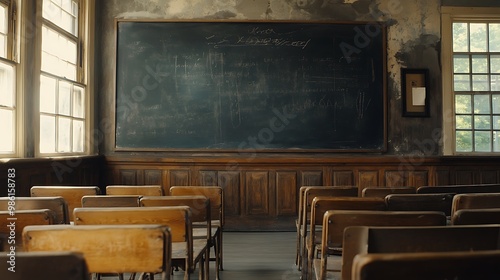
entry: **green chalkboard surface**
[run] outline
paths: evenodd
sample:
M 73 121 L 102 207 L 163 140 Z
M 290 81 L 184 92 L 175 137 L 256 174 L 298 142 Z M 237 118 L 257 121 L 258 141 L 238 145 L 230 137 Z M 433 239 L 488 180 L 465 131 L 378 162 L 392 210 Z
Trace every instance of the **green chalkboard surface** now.
M 386 145 L 385 48 L 385 27 L 371 23 L 346 24 L 342 23 L 253 22 L 178 22 L 117 21 L 116 94 L 116 115 L 115 138 L 116 149 L 217 150 L 300 151 L 304 150 L 383 151 Z

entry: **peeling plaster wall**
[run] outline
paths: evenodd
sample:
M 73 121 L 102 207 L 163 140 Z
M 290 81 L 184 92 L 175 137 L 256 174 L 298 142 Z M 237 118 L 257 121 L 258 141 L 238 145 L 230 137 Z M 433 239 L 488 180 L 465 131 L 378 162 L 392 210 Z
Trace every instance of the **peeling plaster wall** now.
M 102 0 L 97 3 L 100 14 L 98 20 L 98 45 L 102 47 L 97 50 L 99 63 L 97 68 L 99 72 L 99 109 L 100 129 L 105 132 L 100 149 L 103 154 L 112 154 L 113 143 L 112 130 L 114 95 L 114 84 L 115 27 L 114 18 L 169 19 L 215 19 L 248 20 L 290 20 L 305 21 L 312 20 L 349 21 L 385 21 L 388 27 L 387 49 L 388 115 L 388 154 L 438 155 L 442 152 L 439 145 L 441 126 L 441 103 L 440 36 L 440 13 L 441 0 L 324 0 Z M 415 68 L 426 68 L 430 70 L 431 118 L 402 118 L 400 67 Z

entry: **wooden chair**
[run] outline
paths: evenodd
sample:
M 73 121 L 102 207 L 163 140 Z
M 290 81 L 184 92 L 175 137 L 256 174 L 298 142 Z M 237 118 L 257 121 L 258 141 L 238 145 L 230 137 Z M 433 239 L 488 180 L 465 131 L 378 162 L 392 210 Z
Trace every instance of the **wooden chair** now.
M 321 242 L 321 232 L 318 227 L 322 226 L 323 218 L 324 214 L 329 210 L 369 210 L 382 211 L 386 209 L 384 199 L 378 198 L 345 197 L 328 197 L 318 196 L 313 199 L 311 207 L 310 221 L 309 230 L 304 226 L 306 230 L 302 242 L 304 245 L 302 249 L 303 254 L 302 259 L 302 279 L 308 279 L 311 275 L 311 262 L 316 251 Z
M 500 193 L 467 193 L 465 194 L 458 194 L 454 196 L 452 204 L 452 215 L 457 211 L 463 209 L 481 209 L 496 208 L 500 208 Z
M 23 235 L 26 250 L 30 252 L 41 251 L 72 251 L 82 253 L 86 261 L 90 273 L 133 273 L 137 272 L 160 273 L 163 280 L 170 280 L 171 266 L 172 244 L 170 232 L 168 227 L 157 225 L 144 225 L 110 225 L 88 226 L 78 225 L 26 226 Z
M 22 232 L 24 228 L 29 225 L 50 225 L 54 224 L 55 215 L 53 211 L 48 209 L 36 209 L 34 210 L 16 210 L 13 216 L 11 211 L 0 211 L 0 235 L 7 236 L 3 251 L 10 251 L 6 250 L 11 246 L 15 246 L 17 251 L 23 251 L 23 247 Z M 12 234 L 13 231 L 14 237 Z
M 361 196 L 364 197 L 373 197 L 386 198 L 384 197 L 390 194 L 415 194 L 416 192 L 416 188 L 414 187 L 365 187 L 362 191 Z
M 140 203 L 139 202 L 142 196 L 140 195 L 88 195 L 82 197 L 81 207 L 139 207 Z
M 299 197 L 298 216 L 296 222 L 297 247 L 296 252 L 296 264 L 300 271 L 302 264 L 303 249 L 305 245 L 303 242 L 305 232 L 309 223 L 310 210 L 313 198 L 317 196 L 347 197 L 358 197 L 358 188 L 355 186 L 304 186 L 299 189 Z
M 53 211 L 54 215 L 54 224 L 69 224 L 70 219 L 69 216 L 67 203 L 63 197 L 59 196 L 55 197 L 15 197 L 15 211 L 24 210 L 48 209 Z M 0 211 L 8 211 L 9 207 L 9 203 L 10 199 L 7 197 L 0 197 Z
M 473 184 L 471 185 L 456 185 L 434 186 L 422 186 L 417 189 L 416 193 L 452 193 L 456 194 L 467 193 L 500 193 L 500 184 Z
M 77 252 L 15 252 L 15 261 L 11 263 L 11 257 L 5 253 L 0 253 L 0 279 L 18 280 L 37 279 L 64 280 L 90 280 L 86 262 L 82 254 Z
M 388 227 L 355 226 L 346 228 L 344 232 L 344 251 L 342 257 L 342 280 L 351 280 L 352 262 L 355 256 L 359 254 L 374 253 L 397 253 L 420 252 L 441 252 L 464 251 L 500 250 L 500 225 L 479 225 L 477 226 L 434 226 L 424 227 L 420 226 Z
M 328 260 L 332 254 L 334 255 L 332 259 L 335 260 L 335 255 L 338 251 L 337 248 L 342 247 L 344 230 L 348 227 L 353 226 L 442 226 L 446 225 L 446 216 L 441 212 L 424 211 L 420 212 L 378 211 L 348 210 L 329 210 L 324 214 L 322 224 L 322 232 L 319 258 L 314 257 L 313 262 L 316 279 L 327 280 L 327 272 L 335 271 L 340 273 L 340 266 L 338 262 L 329 265 Z
M 33 186 L 30 191 L 32 197 L 42 197 L 59 196 L 63 197 L 67 204 L 69 216 L 69 221 L 72 222 L 72 217 L 73 209 L 81 206 L 81 200 L 83 196 L 88 195 L 96 195 L 100 194 L 100 189 L 96 186 Z
M 215 262 L 219 272 L 223 270 L 223 234 L 225 221 L 224 206 L 224 193 L 222 187 L 216 186 L 172 186 L 169 191 L 171 196 L 196 195 L 201 195 L 210 199 L 211 211 L 211 217 L 212 215 L 211 223 L 212 229 L 210 246 L 214 248 L 214 258 L 209 259 Z
M 193 226 L 193 239 L 205 239 L 208 245 L 211 243 L 211 233 L 212 229 L 211 224 L 210 203 L 210 199 L 204 196 L 196 195 L 191 196 L 145 196 L 140 199 L 140 207 L 154 207 L 177 206 L 186 206 L 190 208 L 191 212 L 191 219 L 193 224 L 198 223 L 202 226 Z M 219 279 L 219 269 L 216 265 L 216 279 Z M 207 246 L 207 256 L 210 256 L 210 246 Z
M 462 209 L 454 212 L 453 216 L 451 218 L 451 225 L 470 225 L 493 224 L 500 224 L 500 208 L 488 208 L 486 209 Z
M 139 224 L 158 224 L 170 227 L 172 242 L 172 256 L 173 266 L 182 267 L 185 272 L 184 279 L 189 279 L 197 264 L 199 264 L 199 280 L 208 279 L 209 273 L 208 261 L 206 261 L 206 249 L 208 245 L 206 240 L 201 239 L 193 240 L 192 230 L 191 211 L 189 207 L 185 206 L 177 206 L 173 207 L 112 207 L 90 208 L 76 208 L 74 211 L 75 225 L 116 225 Z
M 108 185 L 106 188 L 106 195 L 131 195 L 152 196 L 161 196 L 165 194 L 161 185 Z
M 353 269 L 353 280 L 399 280 L 403 279 L 408 280 L 435 279 L 497 279 L 500 274 L 500 251 L 483 251 L 469 252 L 441 252 L 421 253 L 365 254 L 357 255 L 354 260 Z
M 451 208 L 454 194 L 446 193 L 438 194 L 440 193 L 428 193 L 424 194 L 420 193 L 421 194 L 393 194 L 387 195 L 385 199 L 387 206 L 387 211 L 439 211 L 444 212 L 447 216 L 451 216 Z

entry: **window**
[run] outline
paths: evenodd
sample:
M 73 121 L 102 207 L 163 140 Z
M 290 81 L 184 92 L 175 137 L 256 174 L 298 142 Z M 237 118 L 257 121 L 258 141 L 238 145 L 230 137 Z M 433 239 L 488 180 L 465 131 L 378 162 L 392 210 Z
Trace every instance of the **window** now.
M 0 138 L 0 156 L 11 156 L 16 154 L 16 69 L 16 65 L 12 60 L 9 49 L 9 45 L 12 43 L 11 24 L 12 20 L 8 11 L 12 9 L 9 2 L 2 1 L 0 4 L 0 119 L 2 123 L 2 135 Z
M 86 130 L 86 86 L 84 82 L 82 62 L 83 51 L 80 46 L 82 41 L 82 32 L 79 28 L 81 19 L 79 1 L 75 0 L 43 0 L 42 10 L 41 45 L 40 102 L 40 119 L 39 154 L 77 154 L 86 152 L 85 138 Z
M 443 10 L 443 75 L 444 119 L 445 137 L 452 140 L 445 141 L 445 154 L 485 154 L 500 153 L 500 17 L 495 18 L 490 15 L 478 17 L 477 13 L 473 15 L 463 15 L 467 8 L 449 8 Z

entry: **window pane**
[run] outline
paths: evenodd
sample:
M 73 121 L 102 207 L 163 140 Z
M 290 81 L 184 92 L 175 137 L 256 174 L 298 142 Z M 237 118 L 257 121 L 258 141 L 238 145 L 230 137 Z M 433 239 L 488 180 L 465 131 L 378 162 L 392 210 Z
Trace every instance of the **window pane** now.
M 454 91 L 470 91 L 470 76 L 468 75 L 454 75 Z
M 71 152 L 71 119 L 69 118 L 59 117 L 58 120 L 58 135 L 57 152 Z
M 52 78 L 42 75 L 41 74 L 40 87 L 40 111 L 43 112 L 48 113 L 52 113 L 52 114 L 56 113 L 55 107 L 56 103 L 56 80 Z
M 457 131 L 456 134 L 456 150 L 459 152 L 471 152 L 472 150 L 472 132 L 470 131 Z
M 472 76 L 473 80 L 473 91 L 489 91 L 489 84 L 488 75 L 474 75 Z
M 490 114 L 491 110 L 490 109 L 490 100 L 489 95 L 475 95 L 474 98 L 474 113 L 479 114 Z
M 14 153 L 14 136 L 15 132 L 14 125 L 14 111 L 10 110 L 0 109 L 0 118 L 2 125 L 2 135 L 0 138 L 0 153 Z
M 470 73 L 469 60 L 469 56 L 467 55 L 455 55 L 454 58 L 454 73 Z
M 0 57 L 6 58 L 7 56 L 7 39 L 5 35 L 1 34 L 0 35 Z
M 474 125 L 475 129 L 486 129 L 490 130 L 491 128 L 491 120 L 490 116 L 475 116 L 474 119 Z
M 472 73 L 488 73 L 488 60 L 486 55 L 473 55 L 472 58 Z
M 56 126 L 55 117 L 51 116 L 41 115 L 40 118 L 40 153 L 54 153 L 55 149 L 56 137 L 55 138 L 56 130 Z
M 84 122 L 82 121 L 77 120 L 73 120 L 73 152 L 84 152 Z
M 468 47 L 468 32 L 467 23 L 453 23 L 453 51 L 456 52 L 466 52 L 469 50 Z
M 77 37 L 78 4 L 74 1 L 68 0 L 61 1 L 55 0 L 43 0 L 43 17 L 48 20 L 54 23 L 66 31 Z
M 467 114 L 473 113 L 472 112 L 472 108 L 471 104 L 472 104 L 470 95 L 456 95 L 455 98 L 455 107 L 456 113 Z
M 500 55 L 491 55 L 490 59 L 491 69 L 491 73 L 500 73 Z
M 0 61 L 0 105 L 11 107 L 15 107 L 15 76 L 14 67 L 8 64 L 4 63 Z
M 472 116 L 463 116 L 459 115 L 457 116 L 456 117 L 456 128 L 459 129 L 472 129 Z
M 471 23 L 470 26 L 470 51 L 473 52 L 486 52 L 488 43 L 487 38 L 487 31 L 486 24 L 484 23 Z
M 7 22 L 8 18 L 8 11 L 7 6 L 4 5 L 0 3 L 0 57 L 6 58 L 7 54 L 7 40 L 8 26 Z
M 494 134 L 494 152 L 500 152 L 500 131 L 495 131 Z
M 500 116 L 493 116 L 493 129 L 500 130 Z
M 493 107 L 493 113 L 496 114 L 500 114 L 500 95 L 494 95 L 493 97 L 492 95 Z
M 84 89 L 80 87 L 76 86 L 74 86 L 73 103 L 73 115 L 74 117 L 83 118 L 84 116 Z
M 500 24 L 496 23 L 491 23 L 493 24 L 489 24 L 489 36 L 490 42 L 489 51 L 492 52 L 500 52 Z
M 71 115 L 71 84 L 64 82 L 60 81 L 59 84 L 58 114 L 69 116 Z
M 46 72 L 73 80 L 77 79 L 76 78 L 77 48 L 77 44 L 73 41 L 51 29 L 43 25 L 42 30 L 42 70 Z
M 491 91 L 500 91 L 500 75 L 491 75 L 490 78 L 491 87 Z
M 475 151 L 480 152 L 491 152 L 491 145 L 492 141 L 491 136 L 491 132 L 477 131 L 475 133 Z

